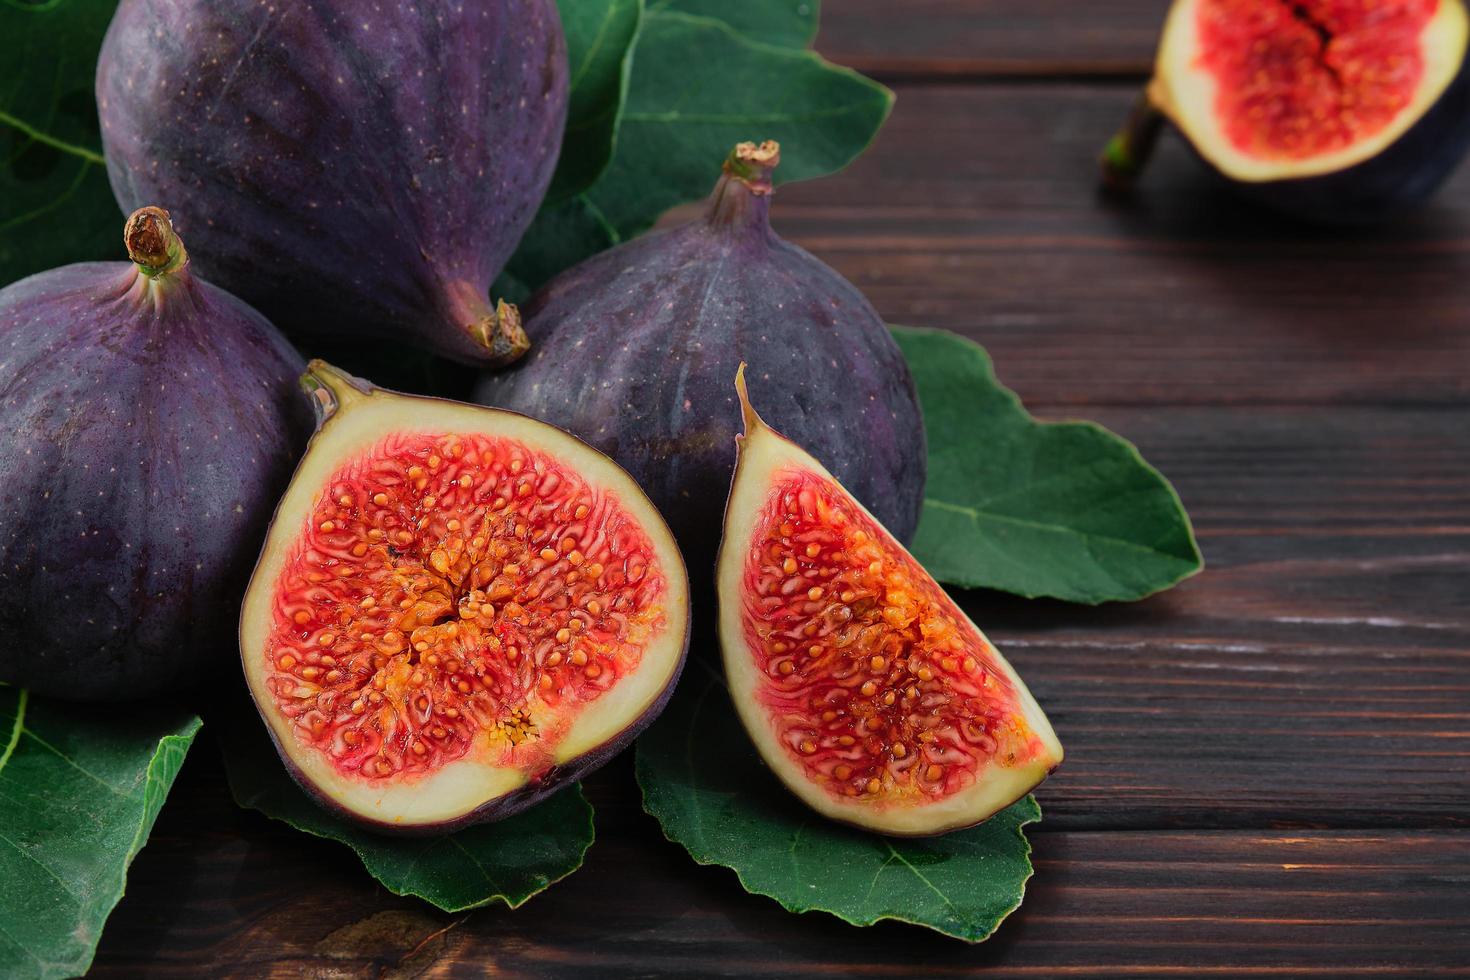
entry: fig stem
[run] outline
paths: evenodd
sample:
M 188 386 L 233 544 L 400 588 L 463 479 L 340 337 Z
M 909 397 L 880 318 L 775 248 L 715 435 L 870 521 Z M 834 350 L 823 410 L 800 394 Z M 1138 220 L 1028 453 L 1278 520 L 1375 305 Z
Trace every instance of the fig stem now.
M 468 280 L 457 280 L 445 285 L 445 298 L 447 314 L 454 321 L 461 324 L 479 350 L 476 363 L 490 369 L 502 367 L 520 359 L 532 346 L 523 327 L 518 307 L 500 299 L 492 310 L 487 304 L 484 291 Z
M 156 279 L 184 267 L 188 261 L 188 254 L 171 223 L 169 212 L 157 206 L 146 206 L 133 212 L 125 224 L 124 243 L 131 259 L 147 277 Z
M 301 386 L 311 397 L 318 429 L 343 409 L 372 395 L 373 386 L 347 373 L 320 359 L 312 359 L 300 380 Z
M 759 144 L 749 141 L 738 143 L 732 150 L 723 165 L 723 172 L 739 180 L 757 194 L 770 194 L 772 187 L 771 175 L 780 162 L 780 144 L 772 139 Z
M 707 217 L 710 224 L 719 227 L 734 227 L 765 223 L 768 214 L 769 198 L 773 190 L 772 173 L 780 161 L 780 148 L 777 142 L 768 140 L 759 144 L 747 141 L 736 145 L 724 162 L 721 176 L 711 196 Z
M 749 396 L 745 375 L 747 365 L 745 361 L 741 361 L 734 381 L 741 409 L 745 432 L 745 436 L 749 436 L 754 430 L 763 424 L 761 418 L 752 406 Z
M 1137 178 L 1146 167 L 1152 155 L 1166 118 L 1158 109 L 1146 90 L 1137 97 L 1123 126 L 1107 143 L 1100 156 L 1101 176 L 1104 189 L 1119 192 L 1130 190 Z
M 487 367 L 496 368 L 510 364 L 523 357 L 532 345 L 523 327 L 519 310 L 517 306 L 501 298 L 497 303 L 493 316 L 487 318 L 479 324 L 479 341 L 491 354 Z

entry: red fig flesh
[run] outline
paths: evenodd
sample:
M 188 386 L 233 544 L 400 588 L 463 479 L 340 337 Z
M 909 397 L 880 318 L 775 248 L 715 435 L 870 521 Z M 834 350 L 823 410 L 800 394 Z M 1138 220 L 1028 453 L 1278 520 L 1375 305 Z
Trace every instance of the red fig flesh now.
M 906 550 L 809 454 L 765 425 L 748 402 L 742 374 L 738 383 L 746 424 L 727 510 L 718 570 L 720 637 L 732 699 L 761 756 L 794 794 L 827 817 L 893 835 L 934 835 L 982 821 L 1032 790 L 1062 760 L 1062 749 L 1045 715 L 1011 666 Z
M 320 397 L 325 419 L 282 503 L 246 600 L 241 623 L 241 655 L 255 701 L 287 766 L 313 796 L 356 819 L 388 830 L 436 831 L 513 813 L 606 760 L 652 720 L 673 687 L 688 643 L 687 581 L 681 558 L 664 523 L 630 478 L 610 460 L 557 429 L 513 413 L 380 391 L 314 361 L 307 380 Z
M 1409 128 L 1448 86 L 1458 72 L 1465 48 L 1465 11 L 1457 0 L 1381 0 L 1370 5 L 1359 0 L 1180 0 L 1175 4 L 1160 50 L 1161 71 L 1154 84 L 1160 103 L 1174 108 L 1176 118 L 1196 147 L 1236 176 L 1256 180 L 1285 176 L 1298 177 L 1336 170 L 1368 158 Z

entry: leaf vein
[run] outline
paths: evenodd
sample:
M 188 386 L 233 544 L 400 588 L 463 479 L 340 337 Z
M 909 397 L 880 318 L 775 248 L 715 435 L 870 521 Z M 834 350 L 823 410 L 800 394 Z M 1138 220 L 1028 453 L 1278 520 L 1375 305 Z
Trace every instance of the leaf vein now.
M 867 104 L 855 102 L 823 109 L 813 109 L 798 113 L 784 112 L 740 113 L 733 114 L 717 113 L 689 113 L 677 110 L 659 112 L 643 111 L 625 111 L 623 118 L 624 123 L 630 122 L 665 125 L 677 123 L 736 125 L 787 123 L 801 123 L 853 114 L 867 110 Z
M 100 152 L 62 140 L 31 125 L 4 110 L 0 110 L 0 123 L 12 127 L 31 139 L 62 152 L 73 155 L 94 164 L 105 164 L 105 159 Z
M 891 843 L 885 842 L 891 855 L 905 866 L 937 896 L 938 896 L 951 911 L 957 921 L 964 921 L 964 917 L 946 894 L 934 885 L 932 881 L 893 847 Z
M 82 766 L 40 736 L 32 729 L 27 728 L 22 731 L 38 744 L 55 755 L 72 768 L 96 782 L 114 794 L 125 799 L 131 794 L 114 786 Z
M 16 854 L 30 862 L 42 870 L 49 877 L 56 882 L 63 892 L 80 907 L 84 904 L 80 896 L 72 890 L 69 884 L 53 871 L 50 867 L 23 848 L 19 844 L 0 832 L 0 841 L 10 846 Z
M 19 693 L 16 708 L 16 715 L 5 749 L 0 755 L 0 771 L 1 773 L 12 756 L 24 729 L 24 720 L 28 705 L 29 693 L 28 689 L 22 689 Z
M 869 888 L 860 904 L 865 905 L 870 901 L 879 879 L 883 873 L 893 862 L 893 859 L 898 856 L 893 850 L 891 845 L 887 845 L 890 851 L 890 857 L 884 860 L 875 873 L 870 883 Z
M 617 4 L 609 4 L 606 8 L 601 22 L 591 42 L 588 46 L 584 57 L 568 84 L 569 91 L 576 91 L 595 61 L 598 53 L 606 40 L 608 32 L 613 22 L 617 8 Z
M 489 871 L 473 852 L 468 849 L 457 839 L 452 836 L 447 839 L 460 851 L 467 856 L 480 872 L 483 878 L 497 894 L 504 894 L 505 890 L 499 881 Z M 496 896 L 487 896 L 487 901 Z
M 1125 549 L 1163 557 L 1186 563 L 1187 560 L 1171 552 L 1116 536 L 1087 531 L 1064 524 L 1034 520 L 996 513 L 925 496 L 924 505 L 966 516 L 978 526 L 983 520 L 1068 534 L 1117 546 Z

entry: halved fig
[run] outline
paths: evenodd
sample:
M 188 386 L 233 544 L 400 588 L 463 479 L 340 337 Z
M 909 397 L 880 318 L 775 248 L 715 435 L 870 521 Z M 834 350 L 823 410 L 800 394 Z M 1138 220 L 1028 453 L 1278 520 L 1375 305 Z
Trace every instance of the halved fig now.
M 1274 206 L 1315 219 L 1349 221 L 1379 218 L 1428 196 L 1461 159 L 1470 143 L 1470 72 L 1466 68 L 1467 16 L 1463 0 L 1174 0 L 1164 28 L 1153 77 L 1130 122 L 1104 152 L 1105 177 L 1113 184 L 1129 182 L 1143 167 L 1163 119 L 1172 122 L 1204 161 L 1242 190 Z
M 797 797 L 827 817 L 894 836 L 929 836 L 979 823 L 1031 791 L 1064 756 L 1052 727 L 1016 672 L 903 546 L 808 453 L 767 426 L 750 405 L 742 366 L 736 384 L 744 416 L 717 573 L 720 638 L 731 695 L 746 728 L 768 765 Z
M 688 582 L 683 562 L 667 526 L 630 477 L 609 459 L 563 431 L 515 413 L 383 391 L 315 360 L 302 380 L 318 404 L 319 428 L 279 507 L 245 600 L 241 623 L 241 652 L 250 690 L 282 758 L 297 781 L 323 804 L 376 828 L 425 833 L 508 816 L 608 760 L 656 716 L 676 682 L 688 644 Z

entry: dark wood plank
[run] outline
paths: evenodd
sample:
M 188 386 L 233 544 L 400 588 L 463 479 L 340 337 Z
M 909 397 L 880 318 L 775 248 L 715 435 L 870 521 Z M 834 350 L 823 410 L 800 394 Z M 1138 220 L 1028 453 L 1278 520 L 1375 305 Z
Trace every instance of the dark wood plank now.
M 696 867 L 630 804 L 620 784 L 630 776 L 622 764 L 594 780 L 600 835 L 584 869 L 514 913 L 498 908 L 450 916 L 374 888 L 346 849 L 284 831 L 232 807 L 202 755 L 190 760 L 184 780 L 192 806 L 166 809 L 154 839 L 135 863 L 127 894 L 104 934 L 95 977 L 297 976 L 342 977 L 481 976 L 948 976 L 986 967 L 996 976 L 1207 974 L 1254 976 L 1462 975 L 1470 970 L 1470 914 L 1463 885 L 1470 872 L 1470 832 L 1034 832 L 1036 869 L 1025 904 L 988 944 L 976 948 L 897 923 L 855 930 L 824 914 L 790 915 L 768 900 L 744 894 L 728 870 Z
M 1470 448 L 1462 411 L 1192 407 L 1161 410 L 1111 409 L 1088 413 L 1133 439 L 1175 482 L 1199 529 L 1208 569 L 1173 591 L 1136 604 L 1093 609 L 975 593 L 961 600 L 1022 673 L 1051 716 L 1068 750 L 1068 761 L 1040 793 L 1052 825 L 1071 827 L 1463 826 L 1470 823 L 1470 589 Z
M 1100 404 L 1323 403 L 1464 404 L 1470 388 L 1470 168 L 1463 168 L 1431 206 L 1386 229 L 1307 229 L 1246 207 L 1212 180 L 1175 139 L 1167 139 L 1134 200 L 1125 205 L 1098 197 L 1094 158 L 1133 97 L 1131 86 L 1008 84 L 971 87 L 900 86 L 895 112 L 872 150 L 841 177 L 784 187 L 773 210 L 778 228 L 853 279 L 890 321 L 955 329 L 983 341 L 994 355 L 1002 378 L 1033 404 L 1065 407 Z
M 1142 74 L 1149 67 L 1168 0 L 1112 0 L 1106 3 L 1077 3 L 1070 0 L 886 0 L 828 0 L 823 5 L 817 48 L 833 60 L 882 76 L 970 76 L 992 74 Z

